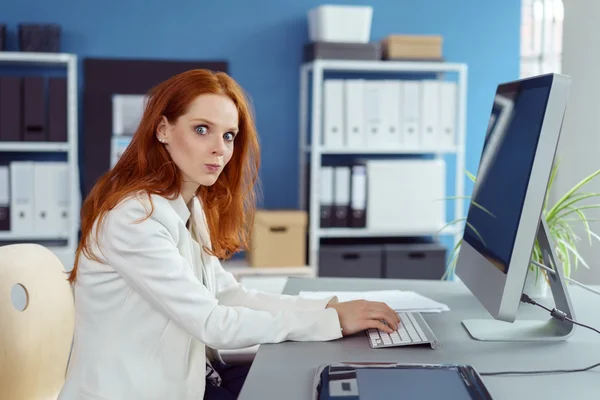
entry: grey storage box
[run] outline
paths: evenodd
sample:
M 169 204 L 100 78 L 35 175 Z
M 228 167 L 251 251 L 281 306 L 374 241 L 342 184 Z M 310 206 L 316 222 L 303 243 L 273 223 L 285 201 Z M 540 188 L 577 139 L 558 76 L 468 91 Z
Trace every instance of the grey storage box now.
M 445 271 L 446 265 L 446 248 L 438 243 L 411 243 L 407 244 L 384 244 L 384 261 L 383 274 L 384 278 L 395 279 L 430 279 L 437 280 L 441 279 Z
M 326 277 L 381 278 L 383 265 L 382 263 L 383 249 L 382 245 L 349 245 L 351 244 L 333 245 L 324 244 L 320 246 L 319 259 L 319 277 Z
M 317 59 L 344 60 L 381 60 L 381 45 L 378 43 L 348 43 L 326 42 L 311 42 L 304 45 L 304 54 L 303 58 L 306 63 Z

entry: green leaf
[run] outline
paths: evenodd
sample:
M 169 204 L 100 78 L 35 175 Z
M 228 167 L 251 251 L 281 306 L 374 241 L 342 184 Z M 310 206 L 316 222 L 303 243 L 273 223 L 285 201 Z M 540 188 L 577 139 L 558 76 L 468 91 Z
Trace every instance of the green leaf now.
M 475 175 L 474 175 L 468 171 L 466 171 L 466 174 L 469 179 L 474 183 L 476 180 L 476 179 Z
M 572 209 L 574 204 L 586 199 L 593 197 L 600 197 L 600 193 L 584 193 L 580 194 L 575 194 L 564 202 L 562 205 L 554 210 L 553 214 L 548 214 L 547 219 L 551 220 L 555 219 L 561 212 L 567 209 Z
M 577 184 L 566 193 L 551 209 L 548 214 L 551 216 L 554 215 L 556 209 L 559 208 L 566 201 L 583 186 L 586 184 L 599 174 L 600 174 L 600 170 L 598 170 L 593 173 L 589 175 Z
M 488 214 L 494 218 L 496 218 L 495 215 L 482 206 L 473 201 L 471 201 L 471 204 L 476 207 L 480 209 Z
M 484 245 L 485 246 L 486 246 L 485 242 L 481 235 L 478 232 L 473 226 L 471 223 L 467 222 L 466 225 L 472 229 L 482 242 Z
M 548 185 L 545 197 L 543 206 L 543 210 L 546 210 L 548 199 L 557 173 L 559 164 L 560 164 L 560 161 L 556 161 L 552 169 Z
M 578 210 L 591 209 L 595 209 L 600 208 L 600 204 L 595 204 L 593 205 L 587 205 L 581 206 L 577 208 Z M 555 218 L 559 219 L 563 219 L 568 215 L 575 213 L 574 211 L 566 211 L 561 214 L 560 214 Z
M 463 217 L 449 222 L 445 224 L 442 228 L 439 229 L 437 233 L 439 234 L 440 233 L 450 226 L 451 226 L 464 221 L 466 220 L 466 217 Z
M 558 241 L 562 246 L 566 247 L 566 249 L 570 251 L 570 253 L 574 255 L 576 259 L 578 259 L 581 264 L 587 268 L 589 269 L 588 265 L 578 252 L 575 247 L 574 247 L 569 243 L 563 239 L 559 237 Z
M 584 225 L 587 235 L 588 233 L 588 239 L 591 246 L 592 243 L 592 239 L 590 227 L 588 222 L 587 221 L 585 216 L 581 210 L 577 209 L 573 210 L 578 214 L 581 220 Z

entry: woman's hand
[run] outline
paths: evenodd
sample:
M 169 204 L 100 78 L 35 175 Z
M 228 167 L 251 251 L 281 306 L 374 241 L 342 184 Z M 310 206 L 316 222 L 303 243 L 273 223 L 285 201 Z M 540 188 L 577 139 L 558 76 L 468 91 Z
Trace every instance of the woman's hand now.
M 383 331 L 390 333 L 398 329 L 400 321 L 397 313 L 386 304 L 381 302 L 375 302 L 364 300 L 356 300 L 345 302 L 330 302 L 326 308 L 333 308 L 337 311 L 343 335 L 347 336 L 369 328 L 377 328 Z

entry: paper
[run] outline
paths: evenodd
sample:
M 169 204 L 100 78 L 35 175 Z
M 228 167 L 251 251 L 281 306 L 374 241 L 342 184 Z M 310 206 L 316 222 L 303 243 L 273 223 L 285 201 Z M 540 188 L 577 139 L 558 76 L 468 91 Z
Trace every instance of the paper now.
M 371 301 L 385 302 L 389 307 L 398 312 L 408 312 L 437 313 L 450 310 L 447 305 L 428 298 L 412 291 L 390 290 L 380 290 L 378 291 L 339 291 L 335 292 L 323 291 L 303 291 L 298 294 L 302 297 L 312 299 L 320 299 L 333 296 L 337 296 L 340 302 L 363 299 Z

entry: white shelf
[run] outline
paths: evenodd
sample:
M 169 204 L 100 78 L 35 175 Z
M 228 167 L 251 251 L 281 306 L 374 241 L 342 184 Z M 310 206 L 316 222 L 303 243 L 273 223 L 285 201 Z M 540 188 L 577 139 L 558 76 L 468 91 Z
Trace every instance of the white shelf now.
M 33 67 L 43 68 L 39 75 L 44 76 L 48 75 L 43 69 L 52 68 L 60 68 L 64 70 L 66 76 L 67 92 L 67 100 L 66 142 L 0 142 L 0 153 L 5 152 L 39 153 L 48 152 L 60 152 L 66 154 L 69 180 L 68 184 L 69 208 L 68 212 L 69 218 L 68 235 L 22 235 L 9 232 L 0 232 L 0 240 L 6 241 L 23 242 L 50 241 L 66 241 L 66 245 L 60 246 L 60 253 L 69 257 L 74 254 L 77 247 L 79 237 L 81 198 L 79 185 L 78 134 L 78 60 L 77 55 L 68 53 L 49 53 L 33 52 L 3 51 L 0 55 L 0 68 L 8 66 L 18 69 Z M 31 154 L 29 157 L 34 158 Z
M 352 156 L 401 155 L 409 156 L 430 155 L 440 159 L 446 155 L 452 155 L 456 157 L 455 170 L 447 172 L 454 175 L 453 196 L 463 196 L 465 189 L 465 173 L 467 85 L 467 76 L 468 68 L 466 64 L 431 61 L 343 60 L 316 60 L 300 65 L 299 119 L 299 208 L 308 210 L 308 263 L 318 276 L 320 238 L 442 236 L 451 235 L 456 243 L 461 239 L 461 232 L 457 226 L 450 226 L 440 231 L 416 232 L 402 231 L 401 227 L 395 230 L 382 230 L 347 228 L 320 228 L 320 211 L 319 197 L 314 194 L 319 193 L 319 171 L 323 163 L 322 155 L 348 155 Z M 456 138 L 454 145 L 443 148 L 399 148 L 401 144 L 382 149 L 375 149 L 328 148 L 322 144 L 323 126 L 323 86 L 330 72 L 351 73 L 367 73 L 370 78 L 378 79 L 376 74 L 381 73 L 382 79 L 392 79 L 385 76 L 398 73 L 400 81 L 409 76 L 418 79 L 430 79 L 421 77 L 428 74 L 435 75 L 435 79 L 444 79 L 448 72 L 456 77 L 457 90 L 456 119 Z M 464 217 L 464 206 L 462 202 L 456 202 L 451 220 L 457 220 Z
M 405 237 L 426 236 L 449 235 L 456 235 L 460 230 L 455 226 L 449 226 L 440 231 L 422 230 L 417 231 L 415 230 L 411 231 L 393 230 L 377 230 L 365 228 L 323 228 L 319 229 L 318 234 L 321 238 L 338 238 L 361 237 Z
M 459 151 L 457 147 L 449 148 L 393 148 L 393 147 L 382 149 L 371 149 L 367 148 L 363 149 L 335 148 L 328 148 L 320 147 L 316 149 L 320 154 L 333 155 L 367 155 L 371 154 L 373 155 L 380 154 L 384 155 L 391 154 L 397 155 L 408 154 L 445 154 L 443 153 L 453 154 Z M 313 150 L 309 147 L 305 148 L 305 152 L 310 152 Z
M 63 142 L 4 142 L 0 141 L 0 151 L 3 152 L 68 152 L 70 149 L 70 144 Z
M 37 234 L 31 235 L 24 235 L 6 231 L 0 231 L 0 240 L 7 241 L 33 241 L 50 240 L 54 240 L 58 241 L 63 240 L 68 240 L 68 237 L 58 237 L 55 235 L 41 235 Z
M 359 60 L 316 60 L 311 62 L 303 64 L 302 68 L 309 70 L 316 69 L 334 71 L 353 71 L 376 72 L 396 72 L 421 73 L 467 72 L 467 68 L 466 64 L 456 63 L 417 61 L 409 61 Z
M 37 64 L 62 66 L 66 66 L 70 61 L 75 60 L 75 56 L 67 53 L 48 53 L 8 51 L 2 51 L 0 54 L 0 63 L 5 64 Z

